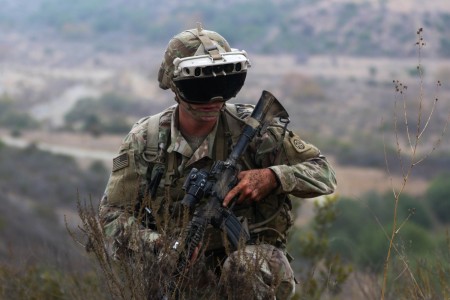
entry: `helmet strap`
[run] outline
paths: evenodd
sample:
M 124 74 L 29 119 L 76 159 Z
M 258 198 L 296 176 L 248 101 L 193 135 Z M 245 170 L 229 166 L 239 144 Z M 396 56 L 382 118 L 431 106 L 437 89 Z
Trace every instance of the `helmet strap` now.
M 201 23 L 197 23 L 197 32 L 196 32 L 192 30 L 187 30 L 191 33 L 197 37 L 201 42 L 204 48 L 213 59 L 213 60 L 217 60 L 222 59 L 222 56 L 221 56 L 218 48 L 208 36 L 208 35 L 204 34 L 201 25 Z

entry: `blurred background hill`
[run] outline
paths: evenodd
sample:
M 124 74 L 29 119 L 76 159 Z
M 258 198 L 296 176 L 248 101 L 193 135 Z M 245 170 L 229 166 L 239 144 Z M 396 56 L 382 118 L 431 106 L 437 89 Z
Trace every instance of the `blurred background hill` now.
M 2 187 L 0 225 L 0 259 L 27 264 L 27 260 L 81 255 L 64 229 L 64 215 L 72 227 L 77 225 L 76 199 L 99 201 L 107 179 L 111 160 L 122 138 L 138 118 L 155 113 L 174 103 L 171 92 L 159 90 L 156 78 L 165 47 L 172 36 L 201 22 L 204 28 L 220 32 L 233 47 L 246 50 L 252 63 L 246 84 L 234 102 L 256 103 L 262 90 L 269 90 L 281 100 L 291 115 L 292 125 L 306 139 L 316 144 L 336 165 L 339 184 L 338 195 L 360 199 L 369 191 L 383 193 L 390 188 L 385 172 L 385 147 L 395 180 L 402 181 L 396 156 L 394 112 L 403 113 L 394 106 L 399 97 L 393 81 L 399 80 L 409 87 L 401 97 L 407 98 L 409 123 L 414 124 L 418 114 L 418 96 L 423 92 L 425 117 L 429 111 L 435 98 L 440 98 L 429 127 L 429 132 L 421 140 L 420 154 L 427 154 L 439 140 L 450 110 L 450 3 L 445 0 L 422 1 L 418 0 L 238 0 L 212 1 L 96 0 L 61 1 L 57 0 L 0 0 L 0 183 Z M 450 173 L 450 144 L 447 133 L 442 139 L 440 145 L 424 163 L 415 167 L 409 190 L 416 198 L 423 198 L 434 179 Z M 423 27 L 425 45 L 419 58 L 416 31 Z M 424 78 L 419 78 L 418 63 L 424 68 Z M 399 143 L 407 146 L 407 141 L 401 137 Z M 32 255 L 29 249 L 41 249 Z
M 119 47 L 128 38 L 140 39 L 146 44 L 164 46 L 168 37 L 192 25 L 194 20 L 202 21 L 208 27 L 213 28 L 228 38 L 230 43 L 239 47 L 244 46 L 252 52 L 267 53 L 290 53 L 299 57 L 311 55 L 324 54 L 370 56 L 394 56 L 401 57 L 413 55 L 413 49 L 405 47 L 405 43 L 415 38 L 412 29 L 421 26 L 427 28 L 427 37 L 434 46 L 432 51 L 448 57 L 450 40 L 447 30 L 450 22 L 450 10 L 444 0 L 438 0 L 424 4 L 417 0 L 407 1 L 369 0 L 363 1 L 342 0 L 326 1 L 322 0 L 280 1 L 271 0 L 253 1 L 230 0 L 212 4 L 205 1 L 192 1 L 183 3 L 174 1 L 163 5 L 158 1 L 148 0 L 138 0 L 128 1 L 82 0 L 74 2 L 64 2 L 56 0 L 35 0 L 25 5 L 19 1 L 5 0 L 2 3 L 1 21 L 2 27 L 8 29 L 16 29 L 33 35 L 83 40 L 100 47 Z M 103 44 L 110 37 L 108 45 Z
M 248 51 L 253 65 L 246 84 L 235 101 L 255 103 L 262 89 L 270 90 L 286 104 L 292 113 L 292 125 L 343 163 L 382 167 L 384 160 L 381 154 L 381 131 L 393 128 L 391 114 L 395 96 L 394 79 L 409 85 L 408 97 L 414 99 L 419 87 L 417 64 L 422 63 L 427 90 L 425 108 L 429 109 L 434 97 L 447 97 L 450 77 L 450 6 L 444 1 L 433 1 L 433 5 L 416 1 L 226 1 L 212 4 L 202 1 L 160 4 L 156 1 L 146 0 L 123 1 L 85 0 L 66 2 L 54 0 L 35 0 L 25 5 L 19 1 L 2 0 L 0 15 L 0 61 L 2 69 L 0 81 L 0 124 L 5 127 L 81 132 L 124 134 L 134 121 L 145 115 L 154 113 L 173 103 L 171 93 L 158 89 L 156 76 L 168 39 L 183 29 L 195 27 L 198 20 L 207 28 L 221 32 L 234 47 Z M 445 120 L 448 103 L 443 100 L 430 128 L 440 128 Z M 419 63 L 415 32 L 419 27 L 425 28 L 425 46 Z M 448 158 L 448 145 L 443 144 L 439 155 Z M 438 79 L 443 83 L 436 95 L 435 85 Z M 424 141 L 431 146 L 434 136 Z M 412 116 L 415 106 L 408 108 Z

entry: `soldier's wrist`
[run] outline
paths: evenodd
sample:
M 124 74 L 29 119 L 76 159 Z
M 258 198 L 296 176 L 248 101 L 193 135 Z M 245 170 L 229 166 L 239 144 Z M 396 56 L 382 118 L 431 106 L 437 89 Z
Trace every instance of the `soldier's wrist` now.
M 274 175 L 274 177 L 276 181 L 277 187 L 273 189 L 273 193 L 275 194 L 279 194 L 283 193 L 283 185 L 280 178 L 277 166 L 273 166 L 268 168 Z
M 281 185 L 281 182 L 279 178 L 273 169 L 269 168 L 268 169 L 272 174 L 275 181 L 275 187 L 272 189 L 274 190 L 278 189 Z

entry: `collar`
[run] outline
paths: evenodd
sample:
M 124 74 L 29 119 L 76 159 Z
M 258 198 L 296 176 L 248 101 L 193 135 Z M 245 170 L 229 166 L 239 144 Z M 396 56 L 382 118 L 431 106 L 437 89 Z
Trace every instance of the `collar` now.
M 178 116 L 178 106 L 172 115 L 171 126 L 171 141 L 169 146 L 167 150 L 168 153 L 174 152 L 178 152 L 183 156 L 183 160 L 187 160 L 185 166 L 188 166 L 201 159 L 206 157 L 213 159 L 213 152 L 215 139 L 219 122 L 219 119 L 214 128 L 208 135 L 200 146 L 194 151 L 186 140 L 181 133 L 179 129 Z

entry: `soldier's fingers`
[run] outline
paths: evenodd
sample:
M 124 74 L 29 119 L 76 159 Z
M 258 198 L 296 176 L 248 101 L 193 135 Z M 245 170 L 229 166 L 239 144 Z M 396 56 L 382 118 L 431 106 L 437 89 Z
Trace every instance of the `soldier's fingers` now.
M 240 189 L 239 185 L 237 185 L 232 189 L 231 189 L 225 197 L 222 204 L 225 207 L 229 206 L 228 205 L 234 197 L 238 195 L 240 191 Z
M 196 261 L 200 252 L 200 249 L 202 245 L 202 243 L 200 243 L 194 250 L 194 251 L 191 257 L 189 262 L 190 264 L 194 264 Z
M 243 192 L 242 187 L 239 191 L 239 195 L 238 193 L 239 196 L 237 200 L 236 200 L 238 204 L 242 203 L 243 202 L 248 198 L 248 194 Z

